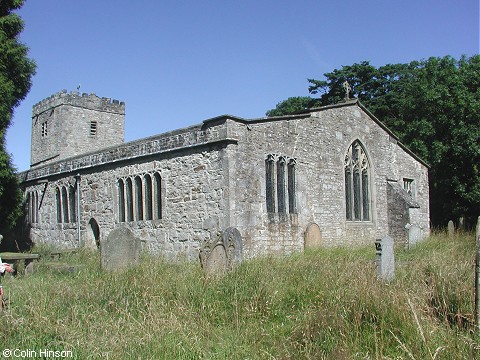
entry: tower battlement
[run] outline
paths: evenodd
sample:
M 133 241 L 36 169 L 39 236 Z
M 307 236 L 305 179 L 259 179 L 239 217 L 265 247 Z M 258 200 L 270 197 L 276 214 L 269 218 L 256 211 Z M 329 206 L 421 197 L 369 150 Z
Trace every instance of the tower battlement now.
M 80 94 L 78 91 L 72 91 L 68 94 L 67 90 L 63 90 L 35 104 L 32 109 L 32 116 L 35 117 L 48 110 L 63 105 L 68 105 L 85 109 L 115 113 L 124 115 L 125 111 L 125 102 L 114 99 L 103 97 L 99 97 L 94 93 L 89 94 L 85 93 Z
M 99 150 L 108 146 L 124 144 L 124 128 L 125 102 L 103 97 L 98 97 L 95 93 L 89 94 L 85 93 L 81 94 L 77 91 L 67 93 L 65 89 L 35 104 L 32 109 L 32 133 L 31 166 L 35 166 L 68 158 L 92 151 Z

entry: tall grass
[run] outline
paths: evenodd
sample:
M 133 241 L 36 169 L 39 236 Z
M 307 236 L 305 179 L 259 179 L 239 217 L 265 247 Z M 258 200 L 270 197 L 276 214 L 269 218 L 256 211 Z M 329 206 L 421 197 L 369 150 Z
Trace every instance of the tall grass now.
M 473 332 L 474 236 L 469 234 L 452 239 L 437 234 L 411 250 L 396 249 L 396 279 L 388 284 L 378 281 L 375 274 L 375 246 L 355 249 L 340 248 L 311 251 L 284 258 L 270 257 L 246 261 L 233 271 L 222 277 L 206 277 L 197 264 L 185 263 L 172 264 L 151 256 L 144 256 L 139 267 L 120 272 L 105 272 L 100 269 L 98 254 L 84 253 L 66 256 L 62 262 L 81 265 L 76 272 L 60 271 L 45 260 L 40 261 L 36 274 L 2 280 L 10 305 L 0 314 L 0 349 L 33 349 L 72 350 L 74 357 L 80 359 L 418 359 L 463 359 L 480 358 L 479 342 Z

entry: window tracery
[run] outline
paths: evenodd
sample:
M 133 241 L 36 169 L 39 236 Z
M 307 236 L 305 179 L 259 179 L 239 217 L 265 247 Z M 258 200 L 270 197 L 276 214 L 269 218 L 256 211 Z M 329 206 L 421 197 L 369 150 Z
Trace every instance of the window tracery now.
M 365 150 L 359 140 L 355 140 L 349 148 L 345 156 L 344 164 L 345 178 L 345 199 L 346 219 L 350 221 L 370 221 L 370 195 L 369 191 L 370 171 L 370 164 Z
M 290 213 L 292 214 L 297 212 L 296 207 L 296 180 L 295 176 L 296 164 L 296 159 L 286 157 L 282 155 L 268 154 L 265 161 L 266 181 L 266 201 L 267 213 L 276 213 L 283 214 Z

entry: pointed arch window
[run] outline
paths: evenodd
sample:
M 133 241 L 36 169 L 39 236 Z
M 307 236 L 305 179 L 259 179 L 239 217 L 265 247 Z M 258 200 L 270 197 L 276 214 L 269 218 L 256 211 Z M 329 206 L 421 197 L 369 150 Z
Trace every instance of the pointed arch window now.
M 369 189 L 370 177 L 370 164 L 365 150 L 361 142 L 356 139 L 349 148 L 345 157 L 344 167 L 345 179 L 345 201 L 346 219 L 350 221 L 370 221 L 371 217 L 370 212 L 370 193 Z

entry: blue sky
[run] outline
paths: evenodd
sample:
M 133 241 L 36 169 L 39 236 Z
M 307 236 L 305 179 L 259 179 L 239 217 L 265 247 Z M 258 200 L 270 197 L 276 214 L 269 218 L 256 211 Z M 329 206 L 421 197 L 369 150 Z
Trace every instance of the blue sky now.
M 114 0 L 27 0 L 18 13 L 26 23 L 20 40 L 30 48 L 29 56 L 37 62 L 37 70 L 30 93 L 15 111 L 13 123 L 7 134 L 7 147 L 18 170 L 28 170 L 30 161 L 31 108 L 37 102 L 65 88 L 69 92 L 81 85 L 80 91 L 126 102 L 125 140 L 130 141 L 198 123 L 221 114 L 229 114 L 247 118 L 263 117 L 266 111 L 288 97 L 309 95 L 307 78 L 323 79 L 323 74 L 337 68 L 366 60 L 377 66 L 448 55 L 458 58 L 463 54 L 470 56 L 479 53 L 479 0 L 342 0 L 240 0 L 140 0 L 134 1 Z

